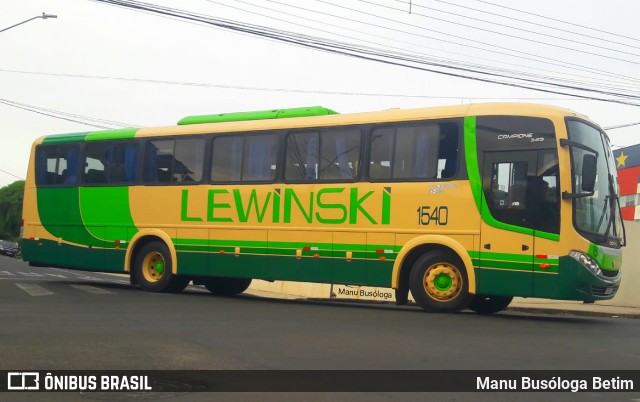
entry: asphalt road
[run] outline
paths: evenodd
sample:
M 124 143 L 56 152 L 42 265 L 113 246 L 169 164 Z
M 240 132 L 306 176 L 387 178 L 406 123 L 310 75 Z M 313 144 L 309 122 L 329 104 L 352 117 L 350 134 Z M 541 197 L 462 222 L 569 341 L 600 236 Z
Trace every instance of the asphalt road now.
M 266 299 L 245 295 L 231 298 L 215 297 L 202 288 L 190 286 L 183 294 L 152 294 L 130 286 L 127 277 L 50 268 L 36 268 L 14 259 L 0 256 L 0 370 L 33 370 L 254 369 L 351 369 L 433 370 L 456 369 L 483 370 L 498 369 L 505 370 L 640 369 L 640 320 L 513 313 L 483 316 L 468 312 L 452 315 L 426 314 L 416 307 L 406 307 Z M 290 400 L 398 400 L 393 394 L 342 394 L 336 399 L 335 394 L 294 394 L 305 398 Z M 400 394 L 412 400 L 493 400 L 492 394 Z M 118 399 L 136 399 L 171 397 L 181 400 L 209 400 L 208 394 L 153 395 L 142 398 L 140 394 L 118 394 Z M 591 399 L 634 400 L 639 394 L 591 394 Z M 249 400 L 236 394 L 215 394 L 215 400 Z M 537 394 L 516 394 L 510 400 L 540 400 Z M 282 400 L 282 394 L 260 395 L 256 400 Z M 80 399 L 101 399 L 97 393 L 72 395 Z M 563 400 L 583 400 L 584 395 L 561 394 Z M 71 394 L 52 394 L 53 399 L 70 400 Z M 114 394 L 102 395 L 104 400 L 114 400 Z M 22 400 L 18 394 L 9 394 L 15 400 Z

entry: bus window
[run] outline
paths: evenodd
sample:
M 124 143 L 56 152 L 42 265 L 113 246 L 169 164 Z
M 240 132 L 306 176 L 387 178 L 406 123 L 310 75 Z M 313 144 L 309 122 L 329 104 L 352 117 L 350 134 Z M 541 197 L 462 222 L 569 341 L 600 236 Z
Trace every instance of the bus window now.
M 179 183 L 200 181 L 202 177 L 202 173 L 204 156 L 204 139 L 159 140 L 151 141 L 147 143 L 145 155 L 145 173 L 144 177 L 146 183 Z
M 249 136 L 245 137 L 243 166 L 242 177 L 242 181 L 271 181 L 275 179 L 277 159 L 277 136 L 271 135 L 263 135 Z
M 56 180 L 57 150 L 55 146 L 40 146 L 36 152 L 36 159 L 37 185 L 51 185 L 55 184 Z
M 391 163 L 394 146 L 395 130 L 387 128 L 384 129 L 375 129 L 371 138 L 371 151 L 369 171 L 369 177 L 376 179 L 391 179 Z
M 294 133 L 289 135 L 287 139 L 286 156 L 285 179 L 293 181 L 306 181 L 318 179 L 319 151 L 319 132 L 309 132 L 307 133 Z
M 38 148 L 36 157 L 37 163 L 36 169 L 37 185 L 54 185 L 73 186 L 78 184 L 78 177 L 79 150 L 77 146 L 67 145 L 59 146 L 44 146 Z
M 244 141 L 244 137 L 238 136 L 229 137 L 228 136 L 214 138 L 212 147 L 213 147 L 212 157 L 211 178 L 213 182 L 221 182 L 240 181 L 242 173 L 242 160 Z
M 454 177 L 456 170 L 458 147 L 458 129 L 456 123 L 442 123 L 417 126 L 403 126 L 395 128 L 384 128 L 374 129 L 371 139 L 371 154 L 369 170 L 369 177 L 376 180 L 387 179 L 416 179 L 431 180 Z
M 177 182 L 197 182 L 202 181 L 204 160 L 204 139 L 185 139 L 176 141 L 175 149 L 174 164 L 172 174 L 172 181 Z
M 527 208 L 527 162 L 505 162 L 503 163 L 494 163 L 492 167 L 491 189 L 488 194 L 489 202 L 493 207 L 494 210 L 502 210 L 517 209 L 522 210 Z M 515 223 L 520 224 L 520 222 Z
M 89 142 L 85 148 L 85 163 L 83 181 L 87 184 L 95 184 L 136 183 L 137 164 L 138 144 L 130 142 L 126 143 L 118 142 Z
M 321 137 L 321 156 L 319 176 L 319 180 L 354 180 L 358 175 L 358 162 L 360 158 L 360 148 L 361 136 L 359 130 L 345 130 L 341 131 L 330 131 L 322 132 Z

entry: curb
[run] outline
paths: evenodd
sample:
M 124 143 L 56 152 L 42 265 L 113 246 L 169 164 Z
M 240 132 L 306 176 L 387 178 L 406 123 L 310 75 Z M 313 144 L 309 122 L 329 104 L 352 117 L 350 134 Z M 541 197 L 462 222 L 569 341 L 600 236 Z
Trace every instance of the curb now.
M 580 310 L 560 308 L 527 307 L 523 306 L 512 306 L 514 307 L 509 307 L 504 311 L 511 312 L 519 312 L 533 314 L 541 314 L 561 316 L 575 316 L 596 317 L 617 318 L 640 319 L 640 313 L 615 312 Z
M 530 306 L 521 306 L 515 305 L 507 308 L 504 312 L 551 315 L 568 317 L 573 316 L 595 317 L 614 318 L 640 319 L 640 312 L 636 313 L 585 310 L 562 308 L 550 308 Z M 397 308 L 403 306 L 396 306 L 395 302 L 371 300 L 336 298 L 320 298 L 298 297 L 286 300 L 306 301 L 328 305 L 341 303 L 355 305 L 372 305 Z M 418 307 L 417 304 L 409 302 L 406 306 L 410 307 Z M 253 295 L 260 297 L 265 296 Z

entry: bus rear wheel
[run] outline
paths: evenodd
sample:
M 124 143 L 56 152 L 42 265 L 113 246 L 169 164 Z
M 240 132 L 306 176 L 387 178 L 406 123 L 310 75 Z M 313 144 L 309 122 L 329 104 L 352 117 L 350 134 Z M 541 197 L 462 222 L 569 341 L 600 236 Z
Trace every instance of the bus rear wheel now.
M 410 273 L 410 290 L 416 302 L 427 312 L 458 312 L 467 306 L 471 298 L 468 289 L 468 282 L 466 270 L 461 260 L 451 253 L 443 250 L 435 250 L 422 255 L 414 264 Z
M 140 285 L 143 290 L 154 292 L 180 292 L 188 285 L 189 279 L 185 277 L 180 277 L 172 274 L 172 261 L 169 249 L 165 243 L 157 241 L 153 241 L 144 245 L 139 251 L 135 260 L 133 273 L 135 281 Z
M 250 285 L 253 279 L 247 278 L 237 278 L 215 277 L 211 277 L 203 280 L 204 285 L 213 295 L 230 296 L 239 294 L 245 291 Z
M 479 314 L 493 314 L 502 311 L 507 308 L 513 299 L 513 297 L 507 296 L 495 296 L 475 295 L 469 305 L 468 308 Z

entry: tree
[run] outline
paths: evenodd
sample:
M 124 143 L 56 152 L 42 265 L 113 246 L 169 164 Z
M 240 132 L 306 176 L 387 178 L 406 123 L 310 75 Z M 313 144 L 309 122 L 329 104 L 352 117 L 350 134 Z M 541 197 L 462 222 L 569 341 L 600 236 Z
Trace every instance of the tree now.
M 22 209 L 25 181 L 17 181 L 9 185 L 0 189 L 0 238 L 13 240 L 19 237 L 20 224 L 22 217 Z

